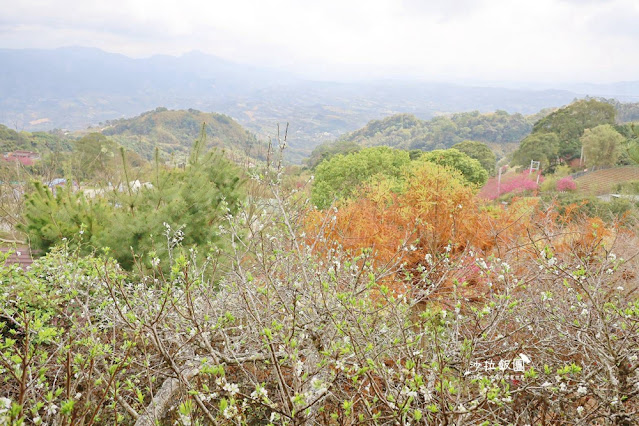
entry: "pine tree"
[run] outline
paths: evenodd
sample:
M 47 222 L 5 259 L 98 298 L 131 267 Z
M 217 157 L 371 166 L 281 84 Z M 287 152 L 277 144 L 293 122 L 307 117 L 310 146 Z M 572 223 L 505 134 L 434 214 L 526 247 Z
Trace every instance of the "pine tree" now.
M 227 214 L 235 214 L 245 197 L 241 170 L 224 157 L 224 153 L 214 150 L 207 153 L 200 153 L 206 138 L 205 132 L 194 145 L 188 164 L 183 169 L 163 167 L 156 156 L 155 174 L 152 184 L 133 187 L 128 179 L 129 171 L 124 167 L 123 184 L 90 200 L 80 191 L 74 192 L 72 187 L 58 188 L 55 196 L 49 188 L 38 182 L 34 182 L 34 191 L 26 197 L 25 222 L 21 229 L 29 235 L 34 245 L 46 251 L 66 237 L 67 243 L 79 246 L 84 253 L 109 247 L 110 254 L 126 269 L 133 269 L 135 258 L 139 257 L 149 267 L 153 257 L 159 257 L 164 269 L 168 271 L 168 252 L 177 245 L 186 250 L 197 247 L 203 257 L 209 249 L 224 250 L 226 243 L 220 224 Z

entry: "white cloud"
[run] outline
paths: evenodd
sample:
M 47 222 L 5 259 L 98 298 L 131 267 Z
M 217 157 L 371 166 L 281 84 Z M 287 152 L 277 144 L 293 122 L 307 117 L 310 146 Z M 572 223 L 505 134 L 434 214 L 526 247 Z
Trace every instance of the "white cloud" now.
M 320 77 L 355 71 L 372 76 L 398 75 L 440 79 L 577 80 L 607 81 L 636 79 L 639 74 L 639 58 L 632 53 L 639 44 L 639 0 L 438 0 L 326 0 L 322 1 L 268 0 L 203 1 L 193 0 L 122 0 L 100 1 L 56 0 L 22 0 L 16 3 L 0 0 L 0 47 L 54 47 L 66 45 L 89 45 L 136 56 L 160 53 L 176 54 L 196 49 L 238 61 L 282 67 Z

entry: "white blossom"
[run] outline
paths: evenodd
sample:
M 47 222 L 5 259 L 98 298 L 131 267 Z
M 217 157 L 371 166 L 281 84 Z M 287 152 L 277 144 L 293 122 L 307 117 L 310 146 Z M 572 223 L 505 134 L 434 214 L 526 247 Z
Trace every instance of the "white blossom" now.
M 237 384 L 233 383 L 227 383 L 223 386 L 223 390 L 224 390 L 230 393 L 232 396 L 238 393 L 239 391 L 239 387 Z
M 45 410 L 48 416 L 49 415 L 54 415 L 57 413 L 58 407 L 57 405 L 51 402 L 52 403 L 49 403 Z

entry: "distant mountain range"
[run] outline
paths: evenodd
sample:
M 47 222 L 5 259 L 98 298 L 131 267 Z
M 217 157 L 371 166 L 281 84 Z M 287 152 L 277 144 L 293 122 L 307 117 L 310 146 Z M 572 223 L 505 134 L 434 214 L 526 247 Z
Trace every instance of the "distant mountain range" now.
M 97 125 L 106 121 L 136 115 L 160 106 L 175 109 L 191 108 L 227 114 L 262 138 L 274 136 L 277 123 L 290 123 L 289 140 L 291 160 L 298 160 L 323 141 L 334 140 L 346 132 L 354 131 L 374 119 L 379 119 L 398 113 L 409 113 L 424 119 L 447 113 L 477 110 L 481 112 L 504 110 L 510 113 L 533 114 L 544 108 L 561 106 L 586 95 L 615 97 L 620 100 L 639 100 L 639 81 L 605 85 L 575 85 L 569 90 L 535 90 L 390 80 L 352 83 L 306 81 L 288 73 L 232 63 L 200 52 L 192 52 L 178 57 L 164 56 L 136 59 L 91 48 L 71 47 L 51 50 L 25 49 L 0 49 L 0 122 L 18 130 L 42 130 L 56 128 L 75 130 Z

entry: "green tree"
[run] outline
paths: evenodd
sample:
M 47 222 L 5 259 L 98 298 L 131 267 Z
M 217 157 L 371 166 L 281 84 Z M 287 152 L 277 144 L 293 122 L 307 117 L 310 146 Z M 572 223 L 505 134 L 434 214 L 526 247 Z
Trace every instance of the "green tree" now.
M 58 189 L 54 196 L 50 189 L 39 183 L 35 183 L 35 191 L 27 196 L 25 210 L 25 224 L 20 228 L 27 233 L 35 245 L 46 250 L 66 238 L 69 243 L 78 246 L 85 254 L 97 249 L 109 247 L 111 255 L 118 260 L 124 268 L 131 269 L 134 263 L 133 253 L 150 263 L 149 253 L 154 252 L 159 259 L 166 260 L 169 246 L 180 243 L 183 248 L 200 247 L 203 253 L 207 247 L 224 249 L 226 240 L 218 226 L 225 215 L 235 214 L 245 196 L 240 170 L 215 150 L 204 155 L 193 155 L 185 169 L 165 169 L 158 166 L 152 185 L 135 188 L 122 186 L 90 200 L 80 192 L 73 192 L 70 187 Z
M 493 175 L 495 173 L 496 165 L 496 157 L 493 151 L 484 143 L 476 141 L 467 140 L 451 146 L 452 147 L 479 161 L 483 168 L 487 171 L 489 175 Z
M 537 122 L 534 126 L 532 132 L 534 134 L 553 133 L 557 135 L 560 142 L 558 155 L 565 160 L 569 160 L 579 157 L 581 147 L 580 138 L 586 129 L 593 128 L 602 124 L 607 124 L 614 125 L 616 112 L 614 107 L 608 103 L 599 101 L 594 99 L 586 99 L 577 101 L 550 114 Z
M 309 168 L 313 169 L 322 162 L 340 154 L 347 154 L 361 150 L 362 147 L 357 143 L 353 141 L 336 141 L 334 142 L 320 145 L 313 150 L 307 161 L 307 164 Z
M 461 172 L 464 177 L 468 182 L 481 186 L 488 180 L 488 172 L 484 169 L 479 161 L 454 148 L 445 150 L 436 150 L 424 153 L 419 159 L 419 161 L 426 161 L 455 169 Z
M 517 149 L 513 154 L 512 165 L 529 166 L 532 161 L 540 161 L 542 169 L 548 167 L 550 164 L 555 163 L 560 151 L 560 144 L 559 137 L 554 133 L 533 133 L 527 137 L 522 141 Z
M 18 225 L 19 229 L 28 235 L 31 243 L 35 247 L 47 251 L 53 246 L 59 243 L 64 239 L 69 240 L 72 245 L 90 241 L 103 230 L 105 226 L 109 226 L 113 212 L 113 207 L 102 198 L 88 199 L 80 192 L 74 190 L 70 183 L 66 186 L 57 187 L 54 194 L 50 188 L 38 181 L 33 181 L 33 192 L 25 196 L 24 223 Z
M 601 125 L 591 129 L 586 129 L 580 140 L 583 146 L 585 161 L 587 165 L 596 167 L 599 166 L 611 166 L 616 163 L 620 153 L 620 148 L 625 139 L 622 135 L 615 130 L 611 125 Z
M 20 149 L 24 149 L 29 150 L 33 148 L 29 142 L 26 132 L 17 132 L 1 124 L 0 125 L 0 151 L 4 152 L 17 150 Z
M 631 161 L 635 163 L 639 163 L 639 126 L 635 124 L 630 124 L 625 126 L 627 128 L 626 135 L 626 140 L 623 147 L 624 148 L 623 152 L 626 157 Z
M 345 155 L 338 155 L 319 164 L 316 170 L 314 182 L 311 193 L 312 202 L 319 208 L 325 208 L 331 205 L 334 199 L 342 199 L 351 196 L 360 185 L 375 175 L 380 174 L 390 177 L 399 177 L 403 168 L 410 162 L 409 152 L 386 147 L 366 148 L 358 152 Z

